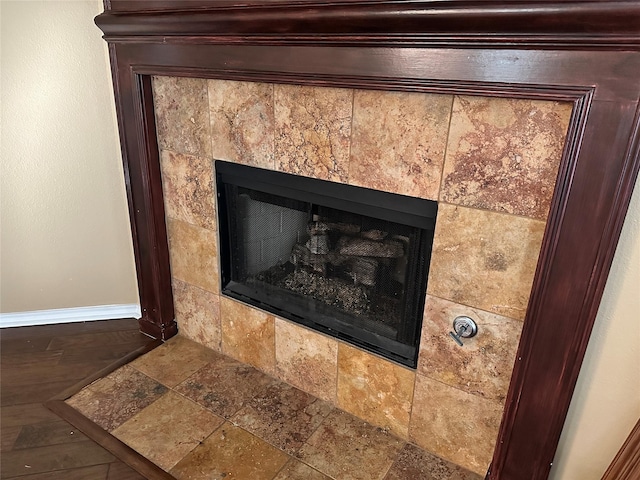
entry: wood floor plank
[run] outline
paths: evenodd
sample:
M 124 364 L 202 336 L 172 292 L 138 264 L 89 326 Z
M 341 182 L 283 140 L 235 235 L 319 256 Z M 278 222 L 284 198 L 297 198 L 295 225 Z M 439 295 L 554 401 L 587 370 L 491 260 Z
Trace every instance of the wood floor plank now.
M 67 422 L 62 420 L 54 422 L 23 426 L 14 443 L 13 449 L 33 448 L 43 446 L 79 442 L 88 440 L 86 436 Z
M 53 366 L 58 364 L 62 357 L 64 352 L 63 350 L 44 350 L 46 351 L 30 352 L 25 352 L 13 353 L 1 352 L 0 357 L 0 371 L 9 371 L 15 369 L 12 367 L 27 367 L 36 364 L 49 365 Z
M 80 348 L 66 349 L 61 357 L 59 365 L 78 364 L 89 361 L 94 362 L 112 362 L 124 356 L 130 352 L 149 343 L 152 339 L 140 333 L 139 335 L 132 338 L 130 342 L 121 344 L 111 345 L 106 344 L 87 348 Z
M 0 426 L 0 452 L 11 450 L 13 446 L 23 427 L 19 426 L 10 427 Z
M 97 370 L 105 367 L 112 362 L 106 361 L 101 362 L 92 362 L 73 364 L 56 365 L 40 364 L 35 364 L 28 368 L 6 368 L 2 369 L 3 382 L 12 387 L 23 386 L 28 386 L 41 383 L 44 379 L 48 383 L 76 381 L 85 377 Z
M 122 330 L 96 333 L 92 332 L 69 336 L 55 336 L 51 341 L 48 347 L 49 350 L 62 350 L 72 348 L 98 348 L 107 344 L 114 345 L 129 344 L 134 340 L 140 338 L 140 332 L 136 329 L 130 330 Z
M 77 468 L 114 462 L 114 457 L 107 451 L 91 441 L 83 442 L 16 450 L 3 452 L 2 463 L 0 467 L 0 474 L 1 478 L 7 478 L 30 474 Z
M 27 425 L 60 420 L 60 418 L 49 410 L 41 403 L 26 403 L 24 404 L 3 406 L 0 410 L 0 425 L 3 429 L 10 427 Z
M 17 477 L 11 477 L 12 479 L 27 480 L 106 480 L 111 463 L 73 469 L 61 470 Z
M 41 352 L 46 350 L 53 336 L 49 336 L 34 338 L 15 339 L 7 338 L 4 332 L 10 329 L 0 329 L 0 352 L 2 355 L 11 354 L 20 354 L 32 352 Z
M 42 337 L 48 337 L 80 334 L 90 332 L 94 333 L 123 330 L 138 329 L 138 322 L 134 319 L 129 318 L 127 319 L 97 321 L 77 322 L 23 327 L 13 327 L 0 329 L 0 338 L 13 340 L 24 339 L 36 339 Z
M 40 403 L 44 402 L 66 388 L 74 380 L 64 380 L 56 382 L 44 382 L 40 384 L 20 385 L 7 385 L 3 384 L 0 393 L 0 405 L 3 409 L 9 406 L 23 404 Z

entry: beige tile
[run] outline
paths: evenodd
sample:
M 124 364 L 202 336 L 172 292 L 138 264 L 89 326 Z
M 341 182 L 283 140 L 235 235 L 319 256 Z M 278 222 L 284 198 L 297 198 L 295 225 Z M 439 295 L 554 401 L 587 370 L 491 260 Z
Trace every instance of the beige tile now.
M 327 401 L 334 403 L 336 398 L 338 345 L 337 341 L 282 319 L 275 319 L 276 349 L 276 374 L 283 380 L 303 390 Z
M 418 374 L 410 427 L 410 438 L 420 447 L 480 475 L 485 475 L 492 457 L 502 414 L 502 404 L 470 394 L 428 378 Z
M 221 354 L 216 354 L 215 360 L 203 367 L 175 388 L 176 392 L 189 398 L 216 414 L 228 420 L 253 398 L 265 390 L 275 379 L 248 365 L 239 362 Z
M 234 479 L 271 480 L 286 463 L 290 457 L 279 450 L 238 427 L 225 423 L 206 439 L 169 472 L 179 480 L 211 480 Z
M 420 346 L 418 366 L 418 373 L 473 394 L 504 403 L 510 380 L 522 326 L 522 322 L 427 295 Z M 474 338 L 463 339 L 464 347 L 459 347 L 449 335 L 454 318 L 462 315 L 471 317 L 478 324 L 478 333 Z
M 275 140 L 275 169 L 289 173 L 346 183 L 347 182 L 353 94 L 352 90 L 322 87 L 274 85 L 276 135 Z
M 247 401 L 246 405 L 230 419 L 233 424 L 241 427 L 278 448 L 290 454 L 295 454 L 302 445 L 317 428 L 324 419 L 333 409 L 332 405 L 281 381 L 274 379 L 269 385 L 254 397 Z
M 129 365 L 166 386 L 173 387 L 180 383 L 215 358 L 215 352 L 181 335 L 177 335 L 160 346 L 133 361 Z
M 220 297 L 221 312 L 222 348 L 224 353 L 243 362 L 254 366 L 268 373 L 275 373 L 275 335 L 274 316 L 225 297 Z
M 125 365 L 99 380 L 90 384 L 65 402 L 108 432 L 118 427 L 138 413 L 168 391 L 166 387 L 128 365 Z
M 329 477 L 303 463 L 292 458 L 273 480 L 331 480 Z
M 220 318 L 219 295 L 210 292 L 173 278 L 172 282 L 175 313 L 180 335 L 216 351 L 221 351 L 221 335 Z
M 217 256 L 217 245 L 216 232 L 195 226 L 182 221 L 169 219 L 167 223 L 172 277 L 213 293 L 219 293 L 219 270 Z
M 160 148 L 207 158 L 211 158 L 211 143 L 206 80 L 202 79 L 171 77 L 153 77 L 153 87 L 157 134 Z
M 416 93 L 371 91 L 357 90 L 354 95 L 353 129 L 349 173 L 349 179 L 351 184 L 407 195 L 432 199 L 438 199 L 453 96 Z
M 544 220 L 547 216 L 567 131 L 572 108 L 572 103 L 531 100 L 456 96 L 454 104 L 442 186 L 441 200 L 450 203 L 510 213 Z
M 524 319 L 544 231 L 544 222 L 525 218 L 440 203 L 436 226 L 429 277 L 428 294 L 519 320 Z
M 274 121 L 273 84 L 220 80 L 208 80 L 209 106 L 211 124 L 213 157 L 217 159 L 229 160 L 248 165 L 274 169 Z
M 337 399 L 339 407 L 371 423 L 382 427 L 403 438 L 407 437 L 415 377 L 415 373 L 410 370 L 373 355 L 344 344 L 340 344 L 338 362 L 338 378 Z
M 430 480 L 481 480 L 485 477 L 478 475 L 450 462 L 445 461 L 438 457 L 427 452 L 412 444 L 407 444 L 400 453 L 394 464 L 384 480 L 417 480 L 421 479 Z
M 130 419 L 111 433 L 122 441 L 163 469 L 168 471 L 225 421 L 197 404 L 170 390 L 168 393 Z
M 215 196 L 213 182 L 212 160 L 173 152 L 168 150 L 161 150 L 161 163 L 165 210 L 167 217 L 179 220 L 208 229 L 213 230 L 217 229 L 215 215 Z
M 398 453 L 406 442 L 345 412 L 334 410 L 300 450 L 297 455 L 300 460 L 334 479 L 347 480 L 371 480 L 382 479 L 391 466 Z

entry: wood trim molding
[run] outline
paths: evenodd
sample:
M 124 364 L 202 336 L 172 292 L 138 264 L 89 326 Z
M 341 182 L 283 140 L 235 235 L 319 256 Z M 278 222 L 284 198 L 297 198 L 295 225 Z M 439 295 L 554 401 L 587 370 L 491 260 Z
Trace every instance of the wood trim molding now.
M 634 480 L 640 478 L 640 419 L 638 421 L 602 478 L 602 480 Z
M 136 1 L 108 0 L 107 11 L 95 19 L 109 42 L 143 316 L 140 327 L 147 333 L 166 340 L 176 332 L 171 291 L 168 251 L 150 80 L 151 74 L 361 88 L 572 101 L 574 108 L 495 452 L 487 478 L 494 480 L 547 479 L 640 166 L 640 5 L 636 2 L 587 2 L 355 1 L 316 3 L 302 0 L 269 2 L 199 1 Z
M 109 11 L 101 16 L 100 25 L 107 39 L 147 36 L 209 36 L 213 33 L 227 37 L 246 35 L 260 35 L 265 42 L 286 36 L 288 40 L 333 41 L 360 43 L 364 40 L 375 42 L 387 40 L 398 43 L 426 42 L 444 44 L 454 41 L 472 46 L 479 44 L 565 45 L 638 46 L 637 25 L 640 21 L 640 5 L 633 1 L 516 2 L 512 1 L 404 1 L 348 0 L 325 2 L 304 0 L 290 1 L 221 1 L 111 0 Z

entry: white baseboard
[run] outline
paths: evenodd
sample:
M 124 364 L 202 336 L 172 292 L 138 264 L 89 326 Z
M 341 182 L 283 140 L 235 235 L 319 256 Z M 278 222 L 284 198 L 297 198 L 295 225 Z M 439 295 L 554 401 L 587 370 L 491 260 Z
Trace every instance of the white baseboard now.
M 141 318 L 141 308 L 139 304 L 123 304 L 119 305 L 106 305 L 45 310 L 24 312 L 6 313 L 0 314 L 0 328 L 65 323 L 91 321 L 112 319 L 131 318 Z

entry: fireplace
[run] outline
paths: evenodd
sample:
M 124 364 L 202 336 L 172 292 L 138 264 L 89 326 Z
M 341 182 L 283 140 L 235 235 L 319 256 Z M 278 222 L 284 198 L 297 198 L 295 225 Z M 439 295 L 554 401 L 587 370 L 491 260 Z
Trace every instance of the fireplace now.
M 306 332 L 293 331 L 291 322 L 271 318 L 222 295 L 217 301 L 218 279 L 216 252 L 199 262 L 209 276 L 194 275 L 190 265 L 202 244 L 215 245 L 216 234 L 166 217 L 163 195 L 160 160 L 176 154 L 160 151 L 156 140 L 164 119 L 154 117 L 153 75 L 277 84 L 379 91 L 489 97 L 496 101 L 510 99 L 567 102 L 572 106 L 569 126 L 555 183 L 550 188 L 541 227 L 532 232 L 541 244 L 530 296 L 508 313 L 524 323 L 504 409 L 493 411 L 497 423 L 502 419 L 495 450 L 484 451 L 483 458 L 493 457 L 487 479 L 546 479 L 562 428 L 640 162 L 638 91 L 638 21 L 640 10 L 636 2 L 571 2 L 568 6 L 536 1 L 504 6 L 504 2 L 370 2 L 355 0 L 340 2 L 233 0 L 109 0 L 97 21 L 110 47 L 143 315 L 140 327 L 148 334 L 165 339 L 175 335 L 183 306 L 172 294 L 169 246 L 185 239 L 199 240 L 174 266 L 197 286 L 175 282 L 176 292 L 190 299 L 199 294 L 192 310 L 195 319 L 206 309 L 225 311 L 229 323 L 249 318 L 259 329 L 227 336 L 230 343 L 250 332 L 253 340 L 287 345 L 293 337 L 304 343 Z M 441 380 L 430 381 L 418 371 L 415 392 L 406 390 L 404 396 L 424 399 L 421 405 L 401 403 L 394 409 L 373 408 L 363 413 L 389 412 L 399 421 L 391 425 L 401 434 L 410 413 L 444 426 L 446 432 L 476 433 L 487 416 L 468 409 L 462 393 L 451 406 L 433 413 L 448 415 L 446 422 L 427 411 L 444 394 Z M 203 135 L 196 108 L 186 108 L 176 145 L 192 155 L 202 146 L 204 165 L 212 161 L 211 144 Z M 364 353 L 341 343 L 338 368 L 357 384 L 361 378 Z M 462 206 L 453 207 L 441 201 L 437 225 L 445 232 L 461 231 L 444 226 L 468 219 Z M 429 284 L 434 294 L 472 292 L 475 285 L 496 287 L 492 281 L 467 284 L 463 290 L 452 283 L 435 288 L 433 264 Z M 310 176 L 315 172 L 303 163 L 272 161 L 269 168 Z M 361 385 L 379 392 L 390 384 L 374 370 Z M 484 202 L 485 180 L 476 178 L 468 186 L 475 202 Z M 246 347 L 247 352 L 273 362 L 263 370 L 275 371 L 273 350 Z M 482 264 L 499 272 L 513 247 Z M 317 169 L 341 182 L 345 170 L 336 163 Z M 330 143 L 318 147 L 342 146 L 347 126 L 338 125 Z M 411 369 L 384 364 L 401 386 Z M 372 163 L 352 172 L 356 184 L 369 181 Z M 450 245 L 442 244 L 443 259 L 466 260 Z M 482 154 L 457 165 L 474 175 Z M 431 441 L 438 432 L 418 427 L 409 434 Z M 439 444 L 459 457 L 459 443 L 447 440 Z M 506 177 L 501 179 L 506 201 L 513 189 Z M 335 360 L 336 350 L 315 351 L 319 365 L 325 352 Z M 503 306 L 492 294 L 482 308 Z M 283 149 L 297 150 L 300 131 Z M 183 155 L 180 161 L 200 167 L 200 160 Z M 438 273 L 452 271 L 448 262 L 437 262 Z M 448 201 L 458 201 L 460 191 L 447 190 Z M 484 222 L 500 238 L 500 225 Z M 520 168 L 517 155 L 504 162 Z M 432 312 L 444 311 L 446 305 L 433 303 Z M 350 393 L 346 387 L 338 393 L 338 402 Z M 470 247 L 484 239 L 468 236 Z M 447 358 L 424 368 L 451 363 Z M 263 124 L 254 122 L 247 131 L 259 134 L 253 127 Z M 466 447 L 475 448 L 480 442 L 468 441 Z M 336 386 L 335 375 L 325 383 Z M 461 393 L 459 385 L 447 393 Z M 207 102 L 206 90 L 198 99 Z M 214 112 L 205 106 L 204 117 Z M 385 181 L 375 188 L 386 190 Z M 326 372 L 336 372 L 335 363 Z M 207 204 L 200 213 L 212 210 Z
M 416 367 L 430 257 L 438 202 L 226 162 L 216 161 L 218 227 L 220 232 L 221 290 L 223 294 L 363 348 L 410 367 Z

